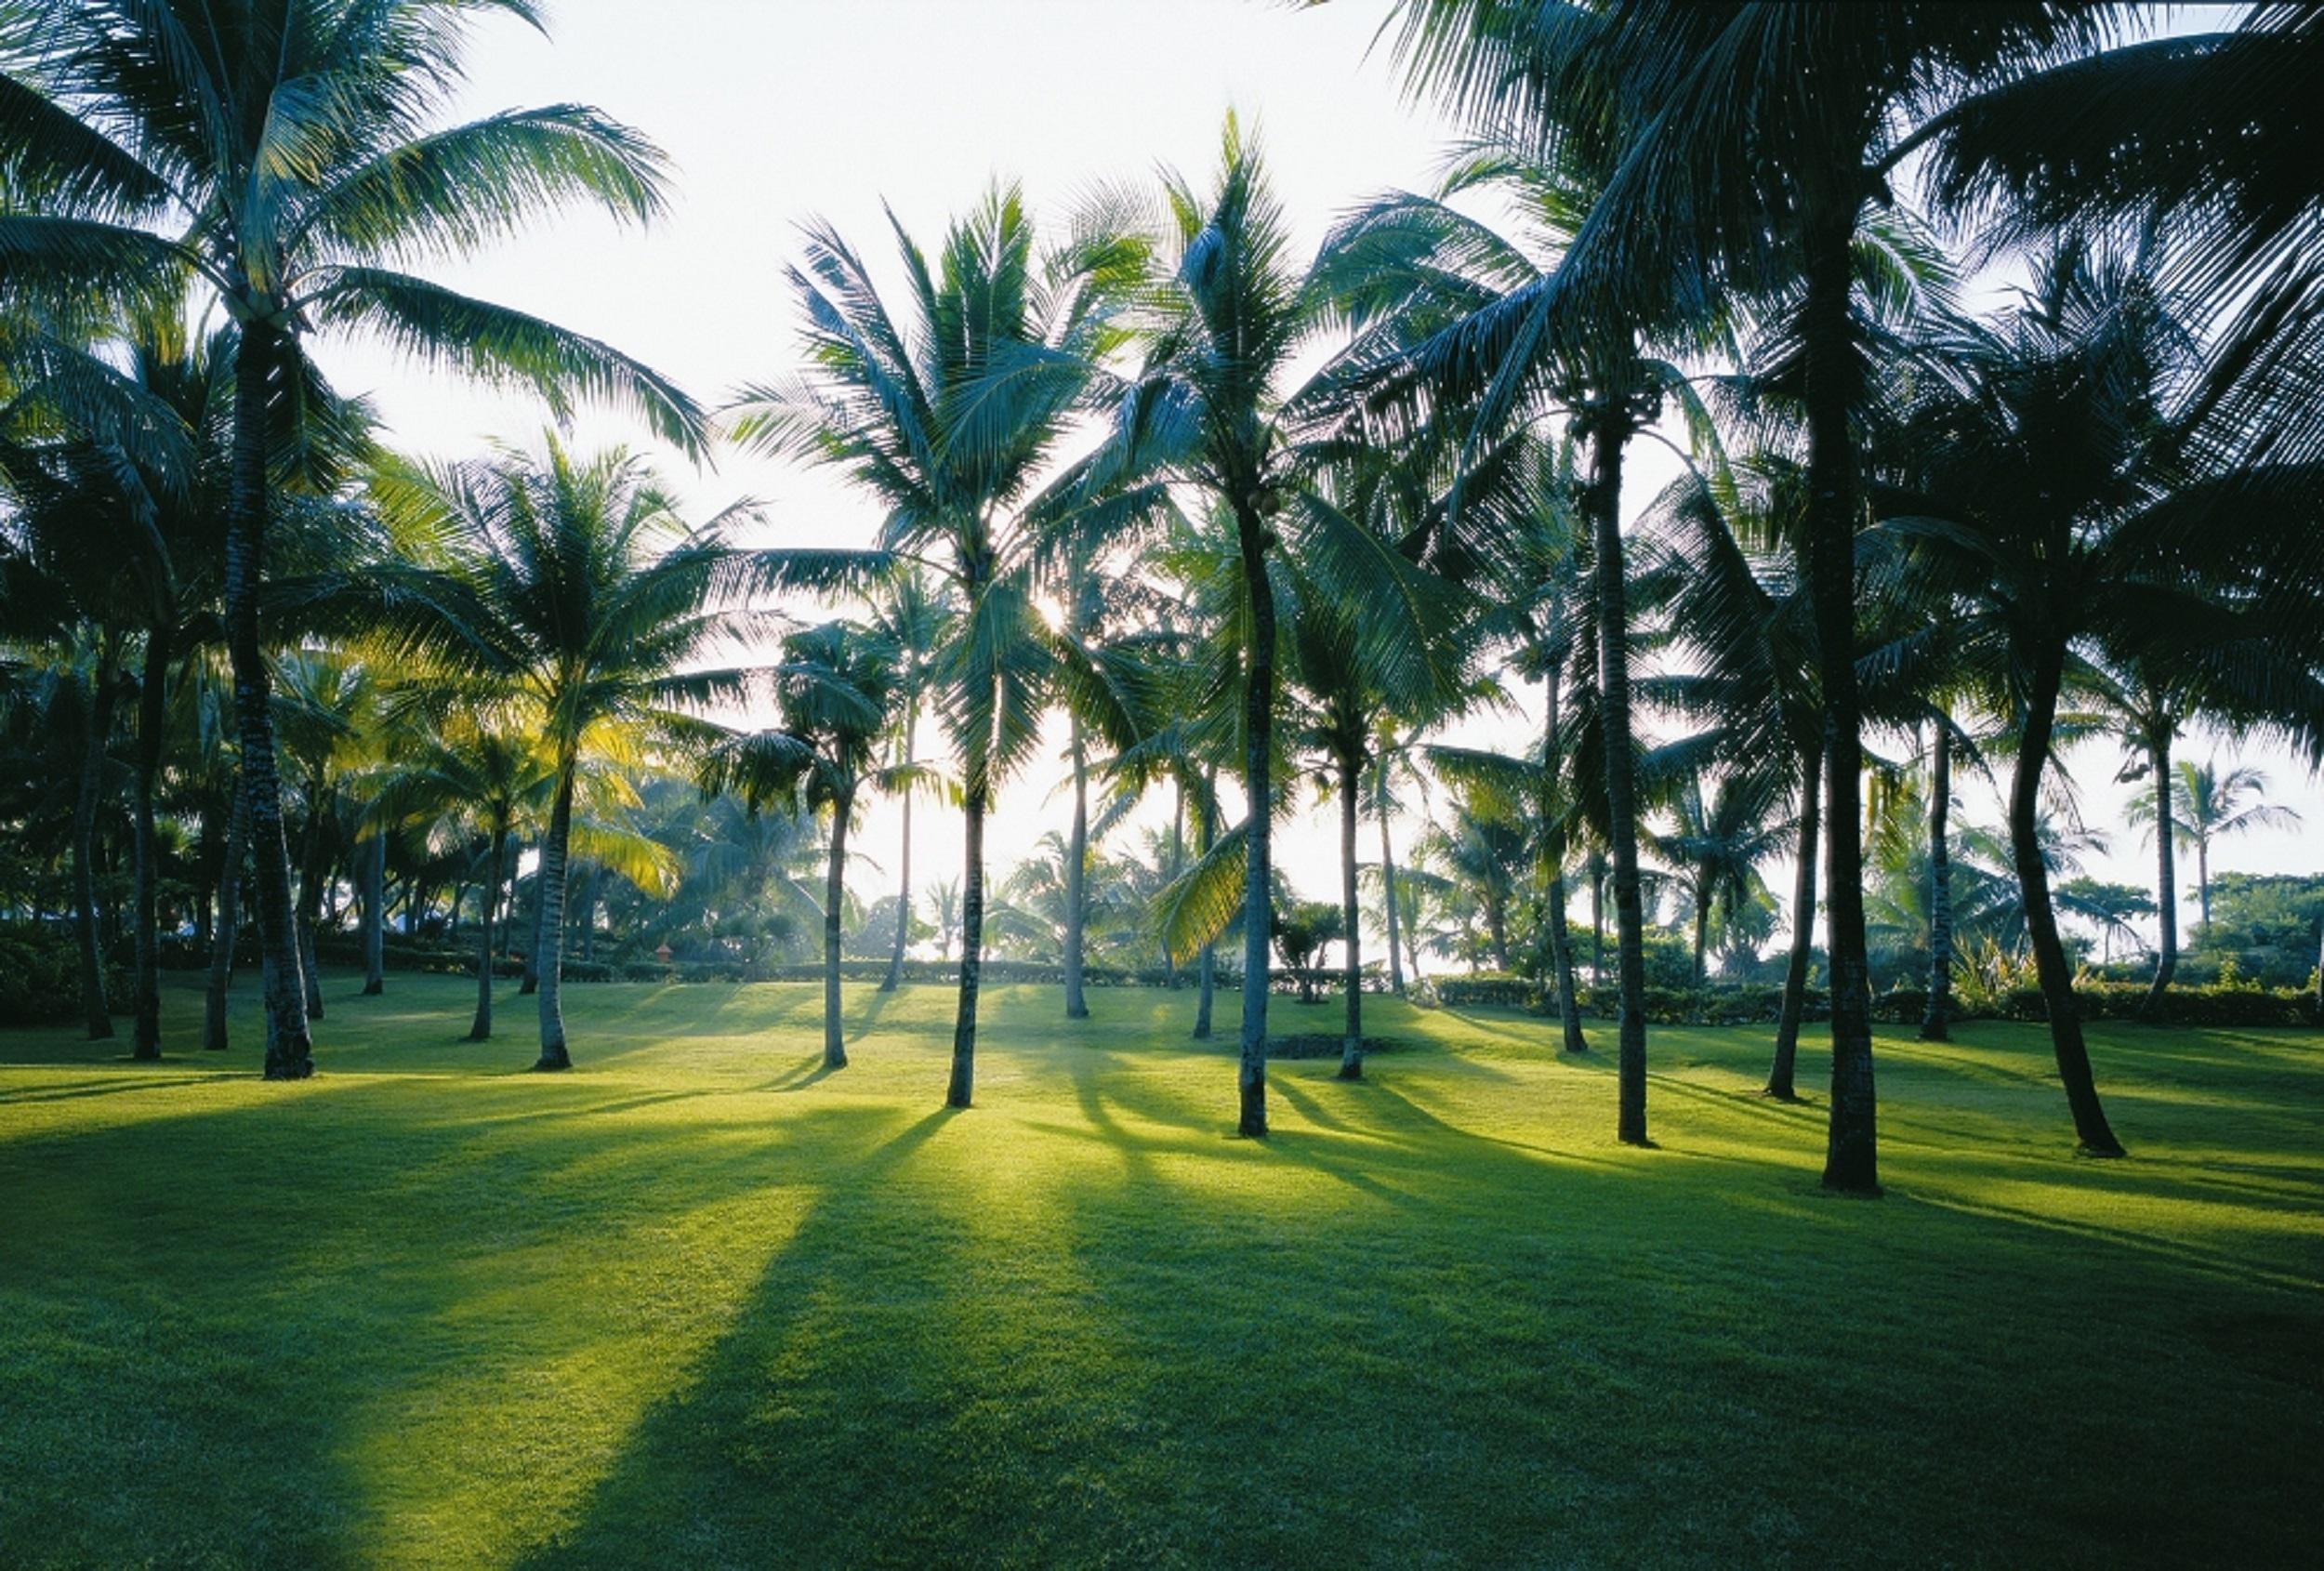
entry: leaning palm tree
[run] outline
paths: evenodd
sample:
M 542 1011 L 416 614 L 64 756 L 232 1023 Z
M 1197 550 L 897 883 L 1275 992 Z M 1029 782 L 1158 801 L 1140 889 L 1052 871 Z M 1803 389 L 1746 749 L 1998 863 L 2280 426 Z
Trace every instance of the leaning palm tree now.
M 1964 386 L 1931 389 L 1903 432 L 1882 493 L 1889 516 L 1867 542 L 1880 592 L 1949 609 L 1958 619 L 1960 659 L 1991 708 L 2012 719 L 2016 757 L 2008 799 L 2012 856 L 2060 1072 L 2081 1146 L 2094 1155 L 2122 1155 L 2099 1102 L 2074 997 L 2072 972 L 2057 931 L 2040 833 L 2040 809 L 2069 667 L 2093 655 L 2113 667 L 2142 664 L 2183 670 L 2226 719 L 2265 726 L 2315 750 L 2324 746 L 2324 683 L 2316 675 L 2314 632 L 2324 613 L 2324 566 L 2282 559 L 2277 532 L 2315 526 L 2324 498 L 2296 474 L 2271 477 L 2282 510 L 2268 529 L 2243 529 L 2253 477 L 2210 480 L 2180 461 L 2185 420 L 2200 417 L 2197 347 L 2136 257 L 2120 258 L 2066 243 L 2043 259 L 2033 292 L 2001 326 L 1963 335 L 1952 357 L 1974 375 Z
M 238 326 L 223 590 L 250 820 L 269 1029 L 267 1076 L 294 1079 L 313 1072 L 295 948 L 289 873 L 258 612 L 271 511 L 284 482 L 270 463 L 271 434 L 303 427 L 304 340 L 320 330 L 371 335 L 423 360 L 489 380 L 533 389 L 561 413 L 576 394 L 616 397 L 640 410 L 661 434 L 695 448 L 703 433 L 697 411 L 671 384 L 604 344 L 401 271 L 409 259 L 465 256 L 577 199 L 638 222 L 662 210 L 664 169 L 659 152 L 636 132 L 582 105 L 505 112 L 450 126 L 441 121 L 462 82 L 462 54 L 474 0 L 390 0 L 351 8 L 337 0 L 183 0 L 154 6 L 63 0 L 0 40 L 11 116 L 7 166 L 31 199 L 0 216 L 10 300 L 58 300 L 76 309 L 94 294 L 136 310 L 177 310 L 189 282 L 212 294 Z M 537 22 L 530 0 L 500 0 L 500 8 Z
M 937 702 L 960 760 L 965 828 L 959 982 L 947 1105 L 971 1104 L 983 945 L 985 822 L 996 790 L 1034 751 L 1053 651 L 1034 603 L 1033 570 L 1048 535 L 1027 517 L 1098 528 L 1115 514 L 1110 494 L 1076 505 L 1083 482 L 1040 484 L 1123 334 L 1117 316 L 1145 272 L 1144 249 L 1102 208 L 1081 218 L 1059 244 L 1042 249 L 1018 191 L 1003 188 L 950 227 L 936 264 L 898 227 L 897 239 L 913 315 L 899 319 L 848 242 L 825 225 L 809 229 L 806 260 L 787 274 L 806 310 L 807 374 L 796 381 L 746 388 L 730 413 L 734 437 L 748 450 L 836 465 L 883 504 L 887 517 L 876 549 L 769 552 L 763 559 L 770 578 L 794 584 L 865 583 L 908 561 L 938 577 L 957 618 L 933 667 Z
M 839 1069 L 848 1063 L 842 1035 L 840 977 L 848 831 L 860 797 L 867 789 L 891 791 L 909 784 L 910 763 L 882 768 L 876 759 L 900 699 L 901 652 L 874 630 L 836 620 L 790 634 L 782 641 L 782 663 L 774 676 L 780 723 L 720 743 L 706 757 L 702 779 L 706 792 L 737 789 L 754 812 L 772 800 L 795 803 L 810 813 L 828 810 L 827 866 L 823 903 L 825 1068 Z
M 2203 941 L 2209 943 L 2212 917 L 2208 856 L 2214 842 L 2263 828 L 2291 828 L 2300 824 L 2301 816 L 2294 809 L 2263 800 L 2268 786 L 2263 772 L 2250 765 L 2231 765 L 2223 770 L 2216 759 L 2201 764 L 2184 759 L 2177 765 L 2179 805 L 2169 812 L 2170 837 L 2197 855 L 2198 894 Z M 2130 804 L 2129 821 L 2153 827 L 2157 822 L 2157 799 L 2141 798 Z M 2163 899 L 2175 902 L 2176 891 L 2166 891 Z
M 536 453 L 501 447 L 490 460 L 440 467 L 398 466 L 375 483 L 375 495 L 418 535 L 433 535 L 432 561 L 376 573 L 343 592 L 369 598 L 377 638 L 395 654 L 428 661 L 440 690 L 521 706 L 538 727 L 554 775 L 536 875 L 542 940 L 539 1071 L 570 1067 L 558 974 L 578 776 L 585 753 L 634 761 L 652 745 L 690 746 L 709 733 L 701 708 L 746 693 L 749 671 L 711 662 L 772 617 L 740 608 L 747 561 L 721 538 L 729 514 L 691 529 L 643 458 L 619 448 L 580 457 L 549 432 Z

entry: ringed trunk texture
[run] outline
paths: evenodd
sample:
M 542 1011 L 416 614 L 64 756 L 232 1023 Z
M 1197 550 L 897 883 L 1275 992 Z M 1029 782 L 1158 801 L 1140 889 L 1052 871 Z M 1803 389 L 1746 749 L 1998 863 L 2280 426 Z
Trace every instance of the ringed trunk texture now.
M 1066 917 L 1063 962 L 1065 1016 L 1073 1021 L 1089 1018 L 1083 983 L 1086 924 L 1086 867 L 1088 853 L 1088 802 L 1085 744 L 1080 721 L 1076 717 L 1071 721 L 1074 803 L 1065 869 Z
M 1216 975 L 1215 944 L 1207 942 L 1202 947 L 1197 963 L 1198 1008 L 1192 1035 L 1195 1040 L 1209 1040 L 1212 1036 Z M 1215 844 L 1216 778 L 1213 774 L 1206 777 L 1205 789 L 1194 807 L 1196 814 L 1197 855 L 1207 856 Z
M 2038 832 L 2040 778 L 2048 758 L 2065 658 L 2063 644 L 2054 642 L 2039 653 L 2013 782 L 2009 808 L 2013 856 L 2022 892 L 2027 927 L 2059 1071 L 2082 1153 L 2093 1156 L 2119 1157 L 2127 1155 L 2107 1123 L 2095 1086 L 2073 988 L 2071 970 L 2060 940 Z
M 965 797 L 965 849 L 961 904 L 961 954 L 951 1073 L 945 1101 L 947 1106 L 964 1109 L 972 1105 L 974 1060 L 984 899 L 984 838 L 987 786 L 973 784 Z
M 165 685 L 171 641 L 167 627 L 157 626 L 150 633 L 140 680 L 137 744 L 135 835 L 135 960 L 133 1057 L 143 1060 L 159 1059 L 161 1039 L 159 980 L 158 876 L 154 802 L 165 717 Z
M 913 793 L 907 786 L 902 799 L 901 869 L 896 934 L 888 970 L 879 986 L 880 993 L 893 992 L 899 986 L 913 918 L 911 867 Z M 917 703 L 907 709 L 903 761 L 909 764 L 916 751 Z
M 2150 990 L 2141 1010 L 2143 1019 L 2159 1020 L 2163 1001 L 2173 978 L 2178 957 L 2176 895 L 2169 731 L 2159 729 L 2150 749 L 2150 765 L 2156 781 L 2155 834 L 2158 850 L 2158 889 L 2159 940 L 2157 966 Z
M 246 791 L 238 772 L 233 785 L 224 860 L 219 880 L 211 958 L 205 1002 L 204 1051 L 224 1051 L 229 1046 L 227 1006 L 239 928 L 241 895 L 248 836 L 249 813 Z
M 1778 1101 L 1797 1102 L 1795 1076 L 1797 1046 L 1804 1012 L 1806 985 L 1812 963 L 1814 923 L 1817 896 L 1817 861 L 1821 830 L 1822 750 L 1820 740 L 1802 749 L 1799 838 L 1793 893 L 1793 923 L 1774 1056 L 1764 1094 Z
M 329 872 L 322 829 L 331 804 L 331 795 L 319 772 L 310 790 L 307 821 L 302 837 L 297 910 L 297 929 L 306 1014 L 310 1021 L 324 1018 L 325 1006 L 320 984 L 316 935 L 322 910 L 324 887 Z
M 1879 1194 L 1869 976 L 1863 904 L 1860 711 L 1855 661 L 1856 472 L 1849 416 L 1862 385 L 1861 353 L 1850 312 L 1855 201 L 1850 198 L 1813 224 L 1802 323 L 1809 443 L 1807 527 L 1810 588 L 1825 718 L 1827 878 L 1825 902 L 1830 970 L 1832 1071 L 1825 1187 L 1865 1196 Z
M 1545 921 L 1548 928 L 1552 981 L 1558 996 L 1563 1051 L 1575 1055 L 1590 1050 L 1581 1028 L 1566 917 L 1568 896 L 1565 876 L 1566 843 L 1565 821 L 1557 810 L 1557 783 L 1563 768 L 1560 755 L 1562 695 L 1565 664 L 1563 657 L 1552 662 L 1546 680 L 1542 775 L 1545 830 L 1544 859 L 1548 865 Z
M 1244 909 L 1245 923 L 1238 1070 L 1238 1132 L 1247 1138 L 1267 1136 L 1266 1070 L 1272 912 L 1271 855 L 1271 766 L 1274 667 L 1275 610 L 1265 558 L 1265 525 L 1248 498 L 1235 508 L 1241 559 L 1250 614 L 1245 709 L 1245 781 L 1248 804 L 1248 853 Z
M 261 986 L 266 1024 L 265 1077 L 297 1080 L 314 1073 L 292 904 L 290 868 L 271 708 L 271 679 L 264 658 L 257 615 L 269 510 L 267 457 L 271 385 L 283 370 L 285 346 L 274 329 L 255 322 L 244 325 L 237 355 L 233 444 L 229 491 L 223 592 L 241 765 L 248 804 L 249 839 L 261 957 Z
M 1927 1003 L 1920 1032 L 1921 1040 L 1948 1041 L 1951 1009 L 1950 986 L 1953 963 L 1953 937 L 1948 838 L 1951 785 L 1949 714 L 1939 714 L 1933 752 L 1929 833 L 1931 877 L 1930 970 Z
M 841 1012 L 841 973 L 845 848 L 853 792 L 852 787 L 840 792 L 834 805 L 829 842 L 824 918 L 825 975 L 824 1064 L 828 1069 L 844 1068 L 848 1062 L 843 1041 Z
M 480 1042 L 488 1040 L 492 1034 L 495 920 L 506 852 L 506 831 L 495 829 L 492 839 L 485 878 L 481 889 L 477 1008 L 467 1040 Z
M 546 845 L 544 841 L 540 862 L 536 867 L 531 909 L 533 924 L 532 941 L 525 955 L 519 993 L 521 997 L 536 994 L 539 984 L 545 915 L 542 882 L 546 866 Z M 511 907 L 515 904 L 512 888 Z
M 566 1070 L 571 1064 L 561 1008 L 561 955 L 574 791 L 574 763 L 568 759 L 561 770 L 548 830 L 543 845 L 541 865 L 536 878 L 536 944 L 540 1050 L 533 1069 L 543 1072 Z
M 1361 806 L 1359 796 L 1361 760 L 1352 755 L 1340 760 L 1342 885 L 1345 962 L 1346 1018 L 1339 1077 L 1347 1081 L 1363 1077 L 1362 1000 L 1360 945 L 1360 906 L 1357 884 L 1357 850 Z
M 375 834 L 364 845 L 363 875 L 361 883 L 361 923 L 365 969 L 362 996 L 378 996 L 384 992 L 384 954 L 387 840 L 384 834 Z
M 1392 840 L 1386 768 L 1384 760 L 1376 772 L 1375 788 L 1381 858 L 1380 865 L 1386 910 L 1387 955 L 1391 990 L 1400 997 L 1406 992 L 1406 982 L 1399 951 L 1402 941 L 1397 896 L 1397 884 Z
M 1627 418 L 1610 412 L 1602 414 L 1592 430 L 1592 476 L 1585 502 L 1592 521 L 1597 583 L 1598 653 L 1617 928 L 1617 963 L 1619 1004 L 1618 1065 L 1618 1140 L 1628 1144 L 1648 1145 L 1643 927 L 1644 921 L 1638 858 L 1638 822 L 1628 657 L 1626 574 L 1619 508 L 1624 446 L 1631 429 Z
M 115 684 L 115 658 L 112 641 L 109 634 L 91 680 L 87 739 L 76 794 L 73 826 L 72 868 L 82 999 L 88 1038 L 108 1039 L 115 1035 L 105 988 L 103 946 L 100 935 L 94 871 L 96 817 L 102 794 Z

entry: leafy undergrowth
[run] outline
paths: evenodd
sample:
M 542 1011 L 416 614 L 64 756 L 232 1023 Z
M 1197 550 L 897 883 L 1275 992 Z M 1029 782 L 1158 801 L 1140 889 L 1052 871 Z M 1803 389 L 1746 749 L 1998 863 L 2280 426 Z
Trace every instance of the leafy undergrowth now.
M 537 1077 L 513 997 L 497 1043 L 460 1045 L 471 994 L 460 981 L 396 976 L 381 999 L 334 974 L 311 1083 L 261 1084 L 247 996 L 232 1053 L 192 1052 L 198 996 L 172 988 L 170 1057 L 143 1066 L 62 1032 L 0 1032 L 0 1564 L 497 1565 L 793 1564 L 2261 1564 L 2301 1560 L 2317 1541 L 2324 1436 L 2324 1040 L 2311 1034 L 2093 1027 L 2094 1057 L 2129 1162 L 2078 1161 L 2039 1027 L 1973 1025 L 1954 1046 L 1881 1040 L 1884 1201 L 1836 1201 L 1818 1192 L 1823 1109 L 1760 1100 L 1763 1030 L 1656 1030 L 1651 1042 L 1654 1151 L 1615 1144 L 1611 1031 L 1589 1058 L 1560 1058 L 1552 1021 L 1367 1003 L 1399 1048 L 1345 1084 L 1327 1059 L 1277 1065 L 1270 1142 L 1232 1139 L 1233 1061 L 1185 1043 L 1192 994 L 1095 991 L 1092 1020 L 1067 1024 L 1051 988 L 990 994 L 974 1110 L 942 1113 L 951 999 L 939 988 L 850 993 L 853 1066 L 823 1073 L 812 985 L 571 989 L 574 1073 Z

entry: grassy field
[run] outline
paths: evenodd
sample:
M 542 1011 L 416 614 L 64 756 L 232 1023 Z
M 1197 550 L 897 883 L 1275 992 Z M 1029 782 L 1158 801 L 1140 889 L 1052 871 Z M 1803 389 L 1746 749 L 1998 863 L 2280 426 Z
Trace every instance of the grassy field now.
M 2268 1564 L 2313 1556 L 2324 1512 L 2324 1038 L 2096 1027 L 2093 1051 L 2130 1162 L 2080 1161 L 2038 1031 L 1972 1026 L 1952 1048 L 1882 1040 L 1883 1202 L 1821 1195 L 1822 1109 L 1762 1102 L 1763 1033 L 1669 1030 L 1653 1037 L 1655 1151 L 1614 1144 L 1611 1062 L 1559 1062 L 1544 1023 L 1514 1015 L 1376 1010 L 1376 1027 L 1402 1043 L 1348 1086 L 1321 1060 L 1275 1066 L 1273 1141 L 1234 1140 L 1232 1060 L 1184 1042 L 1191 996 L 1099 991 L 1093 1019 L 1069 1027 L 1050 989 L 991 995 L 975 1110 L 940 1113 L 951 1003 L 940 989 L 850 996 L 856 1065 L 821 1073 L 812 987 L 569 988 L 575 1073 L 533 1076 L 522 1013 L 498 1044 L 464 1046 L 469 984 L 395 976 L 379 1000 L 334 977 L 312 1083 L 261 1084 L 249 1017 L 231 1055 L 191 1053 L 198 996 L 172 990 L 173 1056 L 144 1066 L 65 1033 L 0 1032 L 0 1564 L 329 1565 L 1967 1564 Z M 1283 1004 L 1282 1029 L 1328 1029 L 1330 1010 Z

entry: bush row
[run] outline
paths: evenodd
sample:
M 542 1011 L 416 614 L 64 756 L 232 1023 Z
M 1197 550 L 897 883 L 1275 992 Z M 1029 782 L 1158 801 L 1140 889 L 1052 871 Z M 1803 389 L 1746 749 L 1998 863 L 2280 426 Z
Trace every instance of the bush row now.
M 81 1011 L 79 946 L 70 927 L 15 924 L 0 928 L 0 1024 L 30 1024 L 78 1021 Z M 109 963 L 106 968 L 105 984 L 110 1012 L 125 1013 L 132 1008 L 132 981 L 127 968 Z
M 2156 1023 L 2204 1026 L 2287 1026 L 2317 1024 L 2319 1018 L 2315 989 L 2270 989 L 2231 983 L 2224 985 L 2176 988 L 2166 994 Z M 1772 985 L 1750 984 L 1735 987 L 1695 989 L 1647 987 L 1644 1012 L 1651 1024 L 1774 1024 L 1781 1014 L 1782 990 Z M 1446 1007 L 1512 1007 L 1548 1014 L 1555 1002 L 1538 980 L 1502 972 L 1434 979 L 1434 999 Z M 2145 1020 L 2147 990 L 2144 984 L 2084 982 L 2075 988 L 2080 1016 L 2089 1020 Z M 1973 1006 L 1957 1002 L 1954 1018 L 2043 1022 L 2049 1014 L 2039 988 L 2015 986 Z M 1876 1022 L 1915 1025 L 1924 1017 L 1928 996 L 1922 988 L 1900 987 L 1873 995 Z M 1584 1011 L 1604 1020 L 1618 1014 L 1618 996 L 1613 987 L 1590 987 L 1579 990 Z M 1829 996 L 1812 987 L 1805 995 L 1803 1018 L 1815 1022 L 1829 1019 Z

